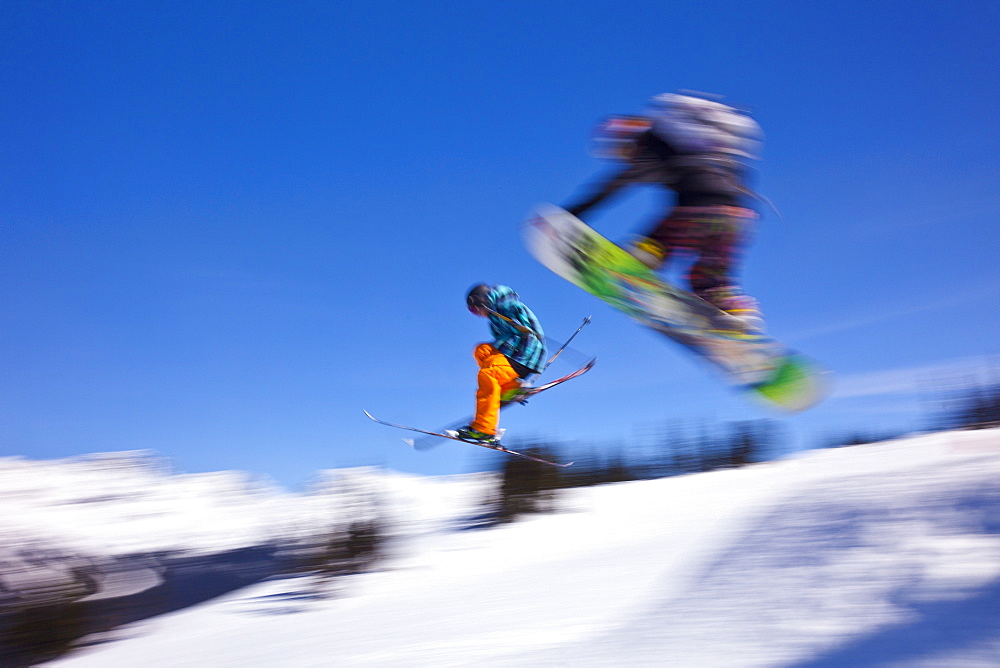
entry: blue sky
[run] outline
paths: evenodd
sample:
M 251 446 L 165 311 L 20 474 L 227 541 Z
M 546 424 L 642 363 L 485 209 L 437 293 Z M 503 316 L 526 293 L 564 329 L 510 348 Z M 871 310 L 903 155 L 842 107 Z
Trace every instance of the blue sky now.
M 585 151 L 593 124 L 606 114 L 639 112 L 650 95 L 683 88 L 714 92 L 753 108 L 768 137 L 756 186 L 782 209 L 784 223 L 766 212 L 744 271 L 746 288 L 761 300 L 774 335 L 821 360 L 837 372 L 837 392 L 816 410 L 781 421 L 795 448 L 834 430 L 918 428 L 930 386 L 996 371 L 1000 345 L 1000 203 L 998 46 L 1000 7 L 996 2 L 880 2 L 875 4 L 763 2 L 26 2 L 0 4 L 0 439 L 0 454 L 44 458 L 111 450 L 152 449 L 186 471 L 247 469 L 296 487 L 321 468 L 373 464 L 432 474 L 473 470 L 488 460 L 460 443 L 417 454 L 400 442 L 401 434 L 367 421 L 361 409 L 393 421 L 435 428 L 472 412 L 475 368 L 470 348 L 486 336 L 485 322 L 464 311 L 463 295 L 474 282 L 500 282 L 515 286 L 555 339 L 567 335 L 590 313 L 595 318 L 575 346 L 601 359 L 589 375 L 504 415 L 509 438 L 543 435 L 582 443 L 625 440 L 675 421 L 751 419 L 770 415 L 732 392 L 695 359 L 537 265 L 521 244 L 518 228 L 535 202 L 568 200 L 606 167 Z M 591 219 L 606 236 L 620 240 L 649 221 L 658 198 L 637 190 Z

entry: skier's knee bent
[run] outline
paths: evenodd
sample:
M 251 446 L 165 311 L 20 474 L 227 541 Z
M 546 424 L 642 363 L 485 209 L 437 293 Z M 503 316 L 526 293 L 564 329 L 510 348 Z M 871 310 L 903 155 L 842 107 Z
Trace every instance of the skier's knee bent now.
M 478 431 L 492 435 L 496 433 L 502 396 L 507 393 L 520 387 L 521 383 L 520 378 L 505 356 L 497 351 L 495 347 L 488 343 L 481 343 L 474 349 L 474 355 L 480 367 L 476 397 L 476 416 L 471 426 Z

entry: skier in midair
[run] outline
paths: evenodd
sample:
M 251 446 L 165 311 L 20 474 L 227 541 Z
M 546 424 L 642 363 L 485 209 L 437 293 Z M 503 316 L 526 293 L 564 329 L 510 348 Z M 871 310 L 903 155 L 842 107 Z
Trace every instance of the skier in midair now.
M 594 185 L 587 196 L 562 207 L 579 219 L 627 185 L 639 183 L 657 184 L 674 192 L 676 201 L 654 226 L 634 241 L 626 250 L 655 270 L 662 268 L 677 249 L 689 249 L 698 255 L 687 276 L 692 292 L 731 315 L 734 328 L 764 329 L 764 322 L 757 301 L 743 292 L 737 273 L 742 253 L 759 215 L 747 204 L 748 197 L 760 197 L 746 186 L 747 160 L 758 158 L 762 137 L 759 125 L 748 115 L 722 103 L 685 94 L 664 94 L 653 97 L 648 115 L 610 118 L 599 128 L 596 145 L 598 155 L 624 164 L 612 177 Z
M 488 318 L 493 341 L 478 344 L 472 353 L 479 366 L 475 418 L 470 424 L 455 431 L 456 437 L 469 441 L 492 444 L 499 442 L 496 435 L 501 402 L 515 398 L 525 379 L 543 370 L 545 353 L 544 334 L 536 316 L 520 299 L 513 289 L 504 285 L 477 284 L 468 292 L 466 300 L 468 310 L 475 315 Z

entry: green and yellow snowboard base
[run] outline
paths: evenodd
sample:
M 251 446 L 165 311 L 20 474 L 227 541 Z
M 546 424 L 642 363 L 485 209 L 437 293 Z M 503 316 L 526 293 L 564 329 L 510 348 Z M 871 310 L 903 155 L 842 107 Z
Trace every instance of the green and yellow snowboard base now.
M 686 291 L 666 283 L 655 272 L 571 214 L 555 206 L 547 205 L 540 208 L 524 229 L 526 244 L 532 254 L 545 266 L 563 278 L 591 293 L 643 324 L 671 338 L 715 366 L 736 386 L 771 405 L 789 411 L 805 410 L 821 400 L 826 392 L 826 372 L 818 364 L 758 330 L 740 331 L 732 329 L 730 317 L 713 305 Z

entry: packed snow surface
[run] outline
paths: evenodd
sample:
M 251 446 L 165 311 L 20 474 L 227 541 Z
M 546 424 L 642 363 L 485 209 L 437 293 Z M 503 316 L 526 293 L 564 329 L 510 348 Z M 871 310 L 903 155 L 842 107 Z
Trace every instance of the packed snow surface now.
M 1000 430 L 932 434 L 870 445 L 808 452 L 792 459 L 715 472 L 573 490 L 561 495 L 557 511 L 489 529 L 461 530 L 493 482 L 486 476 L 455 480 L 366 472 L 391 510 L 402 539 L 379 571 L 340 579 L 333 594 L 322 596 L 310 577 L 273 579 L 184 610 L 138 623 L 56 662 L 59 666 L 597 666 L 642 665 L 715 666 L 1000 665 Z M 246 542 L 282 512 L 300 524 L 317 521 L 317 499 L 257 490 L 251 503 L 230 503 L 214 516 L 232 517 L 233 535 Z M 89 547 L 121 548 L 155 540 L 122 529 L 89 531 L 84 522 L 101 522 L 103 513 L 77 511 L 66 537 Z M 200 534 L 193 528 L 161 521 L 158 528 L 197 543 Z M 200 481 L 182 481 L 194 500 Z M 247 487 L 225 478 L 232 495 Z M 35 508 L 32 520 L 43 521 L 43 508 Z

